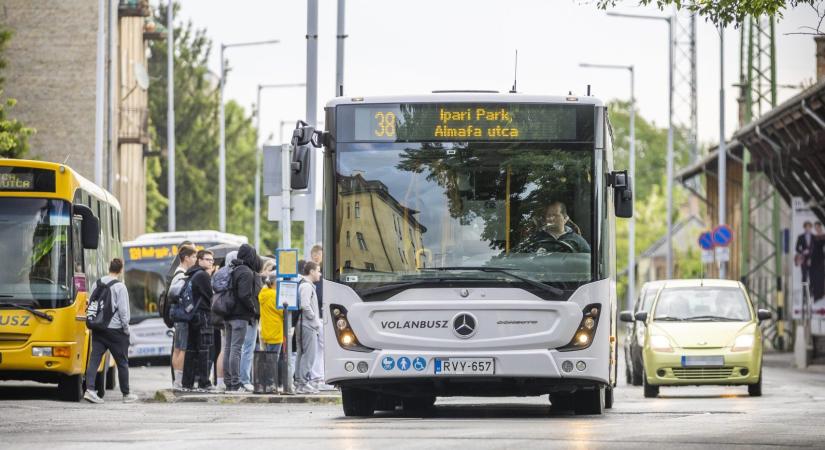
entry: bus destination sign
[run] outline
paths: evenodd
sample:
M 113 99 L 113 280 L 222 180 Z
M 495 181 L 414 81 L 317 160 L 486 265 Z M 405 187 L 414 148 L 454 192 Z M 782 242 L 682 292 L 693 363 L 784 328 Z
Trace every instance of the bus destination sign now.
M 30 191 L 34 190 L 34 174 L 30 173 L 0 173 L 0 190 L 7 191 Z
M 344 125 L 339 132 L 347 128 L 347 119 L 352 120 L 354 133 L 350 138 L 354 141 L 415 142 L 420 141 L 577 141 L 586 140 L 588 131 L 592 136 L 592 126 L 581 126 L 593 121 L 593 109 L 579 105 L 499 104 L 417 104 L 361 105 L 345 108 L 341 118 Z M 344 133 L 342 137 L 346 142 L 348 136 Z M 347 112 L 354 107 L 354 114 Z

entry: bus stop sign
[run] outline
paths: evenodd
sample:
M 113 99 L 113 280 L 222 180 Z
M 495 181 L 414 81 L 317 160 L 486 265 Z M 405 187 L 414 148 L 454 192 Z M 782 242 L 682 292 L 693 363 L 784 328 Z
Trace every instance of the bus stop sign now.
M 713 242 L 716 246 L 725 247 L 729 245 L 732 239 L 733 233 L 731 229 L 728 225 L 723 224 L 718 226 L 713 230 L 712 234 Z
M 707 231 L 700 234 L 698 241 L 699 245 L 702 250 L 712 250 L 714 244 L 711 231 Z

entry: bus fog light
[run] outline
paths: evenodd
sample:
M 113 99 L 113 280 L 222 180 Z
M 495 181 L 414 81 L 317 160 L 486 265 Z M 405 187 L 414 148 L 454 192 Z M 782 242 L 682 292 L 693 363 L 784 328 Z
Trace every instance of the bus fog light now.
M 52 348 L 50 347 L 32 347 L 32 356 L 39 357 L 48 357 L 52 356 Z
M 347 372 L 352 372 L 355 368 L 355 366 L 353 362 L 346 362 L 344 367 Z
M 576 364 L 576 369 L 580 371 L 584 371 L 586 368 L 586 363 L 583 361 L 577 361 Z
M 569 361 L 564 361 L 562 364 L 562 370 L 565 372 L 571 372 L 573 369 L 573 364 L 572 362 L 568 360 Z
M 367 362 L 363 361 L 362 361 L 357 364 L 357 369 L 359 373 L 366 373 L 368 370 L 368 366 Z

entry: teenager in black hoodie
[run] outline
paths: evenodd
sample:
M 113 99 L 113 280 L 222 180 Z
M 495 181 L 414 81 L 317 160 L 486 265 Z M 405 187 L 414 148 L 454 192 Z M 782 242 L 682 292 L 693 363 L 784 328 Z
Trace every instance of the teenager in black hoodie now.
M 193 320 L 189 322 L 188 331 L 187 348 L 185 356 L 182 383 L 183 389 L 193 389 L 196 380 L 200 389 L 208 389 L 212 387 L 209 378 L 208 368 L 209 356 L 213 340 L 212 327 L 209 322 L 212 294 L 211 279 L 209 271 L 214 263 L 214 256 L 212 252 L 207 250 L 199 250 L 197 254 L 197 263 L 186 272 L 192 291 L 192 299 L 197 309 Z
M 225 344 L 224 359 L 225 381 L 228 391 L 247 391 L 240 383 L 240 371 L 242 346 L 246 335 L 248 325 L 254 322 L 259 313 L 257 297 L 261 287 L 261 279 L 257 274 L 260 269 L 260 261 L 254 249 L 247 244 L 243 244 L 238 251 L 238 258 L 231 262 L 234 267 L 232 275 L 234 306 L 231 312 L 225 318 Z

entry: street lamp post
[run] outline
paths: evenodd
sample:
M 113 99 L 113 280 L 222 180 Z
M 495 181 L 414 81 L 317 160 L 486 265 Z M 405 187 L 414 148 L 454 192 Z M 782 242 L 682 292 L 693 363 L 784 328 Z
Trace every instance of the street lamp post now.
M 673 201 L 674 144 L 673 129 L 673 27 L 674 16 L 665 17 L 607 12 L 608 16 L 639 19 L 658 20 L 662 20 L 666 22 L 668 26 L 668 117 L 667 151 L 666 162 L 667 172 L 666 179 L 667 205 L 666 260 L 666 276 L 668 279 L 673 277 L 673 260 L 672 237 L 673 223 L 672 225 Z
M 630 75 L 630 115 L 629 119 L 630 123 L 629 152 L 629 174 L 631 182 L 631 192 L 633 192 L 635 202 L 635 91 L 635 73 L 633 65 L 618 65 L 598 64 L 580 63 L 580 67 L 617 70 L 628 70 Z M 626 309 L 632 308 L 633 303 L 635 296 L 635 214 L 629 218 L 628 286 Z
M 256 251 L 260 252 L 260 218 L 261 198 L 262 158 L 262 143 L 259 143 L 260 139 L 261 107 L 261 92 L 265 89 L 300 87 L 306 86 L 306 83 L 293 83 L 291 84 L 259 84 L 257 88 L 256 113 L 256 169 L 254 182 L 255 196 L 254 219 L 254 243 Z
M 226 231 L 226 176 L 225 121 L 224 99 L 225 73 L 225 61 L 224 54 L 226 49 L 236 47 L 244 47 L 261 45 L 276 44 L 280 42 L 279 40 L 268 40 L 262 41 L 231 44 L 221 44 L 220 53 L 219 96 L 219 137 L 220 141 L 219 154 L 219 229 L 222 233 Z

